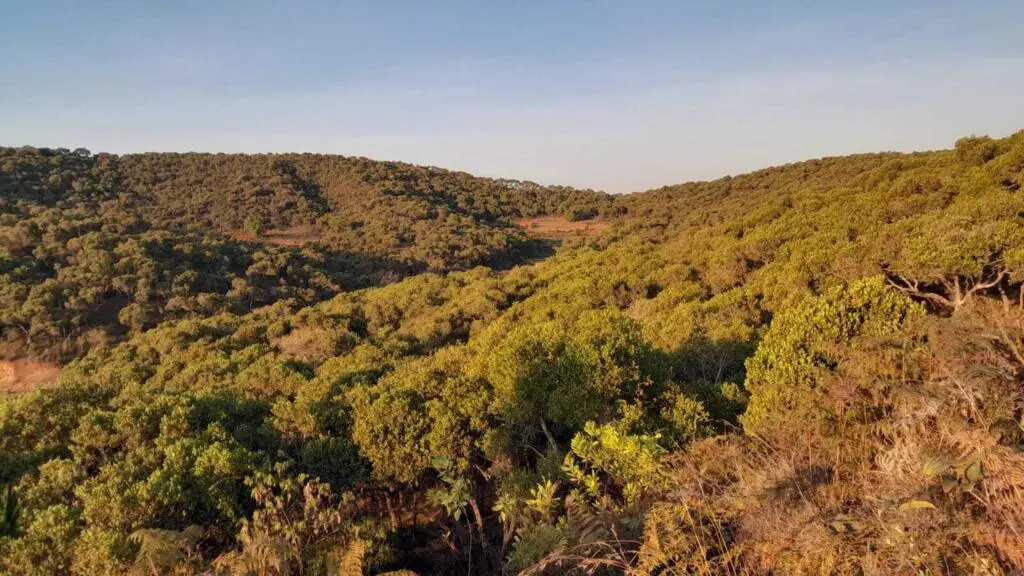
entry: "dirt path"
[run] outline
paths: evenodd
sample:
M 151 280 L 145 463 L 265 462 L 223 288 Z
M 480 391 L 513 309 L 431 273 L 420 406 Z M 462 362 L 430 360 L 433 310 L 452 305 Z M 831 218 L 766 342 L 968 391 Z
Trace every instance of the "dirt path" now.
M 54 385 L 62 369 L 58 364 L 40 362 L 24 359 L 10 361 L 0 361 L 0 395 L 25 393 L 34 389 Z

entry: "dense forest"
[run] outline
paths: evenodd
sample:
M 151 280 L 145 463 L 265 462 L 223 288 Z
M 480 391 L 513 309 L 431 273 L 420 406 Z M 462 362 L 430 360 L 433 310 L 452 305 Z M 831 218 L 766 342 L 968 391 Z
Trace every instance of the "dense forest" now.
M 1024 561 L 1024 131 L 1007 138 L 967 137 L 947 151 L 826 158 L 619 197 L 393 163 L 318 155 L 92 154 L 84 150 L 0 149 L 0 324 L 3 358 L 59 361 L 64 365 L 56 385 L 0 399 L 0 575 L 213 574 L 235 575 L 434 574 L 768 575 L 773 574 L 1020 574 Z M 515 220 L 545 214 L 610 222 L 603 234 L 545 247 Z
M 391 282 L 421 271 L 447 272 L 480 265 L 509 266 L 543 249 L 512 224 L 516 218 L 546 214 L 611 214 L 614 208 L 609 195 L 516 181 L 486 179 L 438 169 L 336 156 L 300 155 L 149 154 L 118 156 L 66 150 L 0 148 L 0 355 L 0 359 L 29 355 L 67 361 L 100 344 L 112 342 L 166 320 L 203 317 L 222 312 L 238 313 L 283 300 L 307 306 L 345 290 Z

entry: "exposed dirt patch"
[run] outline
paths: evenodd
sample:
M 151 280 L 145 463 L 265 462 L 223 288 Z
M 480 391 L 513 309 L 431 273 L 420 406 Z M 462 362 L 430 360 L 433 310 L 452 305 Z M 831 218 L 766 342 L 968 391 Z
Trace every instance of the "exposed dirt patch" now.
M 12 361 L 0 361 L 0 394 L 16 394 L 28 392 L 37 388 L 50 386 L 56 382 L 61 370 L 60 366 L 52 363 L 40 362 L 24 359 L 19 359 Z
M 600 220 L 570 221 L 563 216 L 540 216 L 542 217 L 522 218 L 515 223 L 532 235 L 543 238 L 554 239 L 564 239 L 581 236 L 586 237 L 597 237 L 611 226 L 611 222 Z
M 286 229 L 277 229 L 269 230 L 258 236 L 250 232 L 240 231 L 236 231 L 232 235 L 235 239 L 244 241 L 259 242 L 283 246 L 301 246 L 305 244 L 321 240 L 322 234 L 313 227 L 307 225 L 291 227 Z

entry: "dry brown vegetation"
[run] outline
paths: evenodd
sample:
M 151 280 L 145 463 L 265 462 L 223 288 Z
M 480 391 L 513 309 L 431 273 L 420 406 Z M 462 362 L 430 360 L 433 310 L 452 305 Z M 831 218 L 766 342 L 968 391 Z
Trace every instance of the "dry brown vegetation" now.
M 611 223 L 607 221 L 597 220 L 571 221 L 563 216 L 537 216 L 539 217 L 524 218 L 517 220 L 516 224 L 534 236 L 547 239 L 563 239 L 577 237 L 596 237 L 611 227 Z
M 48 386 L 55 383 L 60 373 L 61 367 L 55 363 L 40 362 L 24 359 L 10 361 L 0 361 L 0 394 L 14 394 L 27 392 L 39 388 Z
M 894 349 L 891 341 L 876 340 L 862 352 L 838 351 L 836 369 L 820 381 L 817 409 L 829 404 L 836 417 L 814 423 L 815 418 L 778 418 L 760 434 L 722 436 L 698 442 L 671 463 L 672 486 L 648 516 L 639 573 L 744 574 L 1019 574 L 1024 566 L 1024 456 L 1019 449 L 1019 411 L 1014 398 L 1024 364 L 1017 353 L 1024 331 L 1024 310 L 985 300 L 951 319 L 928 317 L 912 328 L 916 344 Z M 886 346 L 901 368 L 887 375 L 878 359 Z
M 233 233 L 232 237 L 237 240 L 255 242 L 280 246 L 293 247 L 303 246 L 308 243 L 317 242 L 322 239 L 322 234 L 312 226 L 300 225 L 286 228 L 269 230 L 259 235 L 254 233 L 240 230 Z

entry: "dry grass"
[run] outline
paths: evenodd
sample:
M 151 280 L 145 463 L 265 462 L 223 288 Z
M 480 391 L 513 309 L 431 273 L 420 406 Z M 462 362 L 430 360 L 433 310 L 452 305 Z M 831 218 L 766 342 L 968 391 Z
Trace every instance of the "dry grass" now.
M 1024 310 L 983 301 L 972 310 L 963 310 L 952 318 L 933 318 L 919 328 L 917 345 L 906 349 L 900 358 L 879 361 L 869 348 L 846 355 L 820 393 L 819 404 L 836 416 L 816 424 L 800 418 L 779 418 L 764 436 L 737 433 L 699 441 L 667 461 L 670 479 L 647 514 L 641 546 L 623 573 L 638 576 L 681 574 L 728 575 L 812 574 L 853 575 L 1024 575 L 1024 354 Z M 598 560 L 618 559 L 599 558 L 575 563 L 582 574 Z
M 532 235 L 537 237 L 556 240 L 577 237 L 596 237 L 610 228 L 611 222 L 598 220 L 570 221 L 563 216 L 544 216 L 540 217 L 524 218 L 519 220 L 515 223 Z
M 282 229 L 269 230 L 257 237 L 254 233 L 243 231 L 236 231 L 231 236 L 238 240 L 284 246 L 296 247 L 311 243 L 320 241 L 322 237 L 321 233 L 313 227 L 308 225 L 303 225 Z
M 664 495 L 673 515 L 651 515 L 646 550 L 656 560 L 645 573 L 771 574 L 1024 574 L 1024 454 L 1020 450 L 1020 416 L 1024 401 L 1019 380 L 1024 365 L 1015 350 L 1024 342 L 1024 313 L 985 303 L 952 319 L 934 319 L 927 328 L 928 346 L 906 353 L 904 376 L 894 381 L 868 368 L 869 358 L 848 357 L 859 369 L 840 370 L 823 403 L 862 409 L 876 416 L 818 429 L 798 420 L 781 421 L 767 438 L 739 435 L 697 443 L 675 463 L 674 484 Z M 847 395 L 842 383 L 864 392 L 855 397 Z M 703 525 L 682 521 L 694 517 L 708 519 Z
M 18 394 L 28 392 L 35 389 L 52 385 L 56 382 L 61 370 L 58 364 L 22 359 L 11 361 L 0 361 L 0 394 Z

